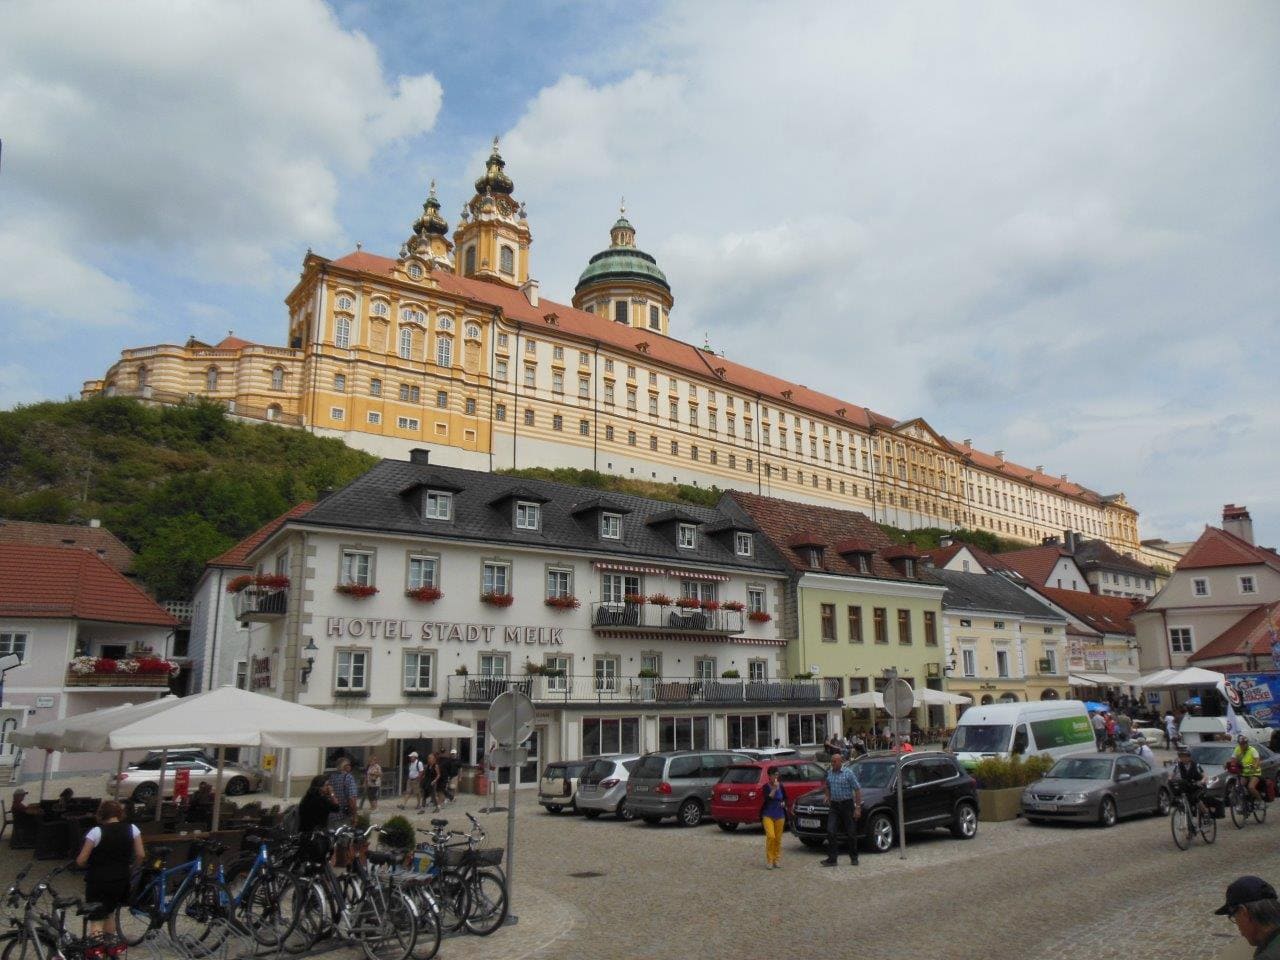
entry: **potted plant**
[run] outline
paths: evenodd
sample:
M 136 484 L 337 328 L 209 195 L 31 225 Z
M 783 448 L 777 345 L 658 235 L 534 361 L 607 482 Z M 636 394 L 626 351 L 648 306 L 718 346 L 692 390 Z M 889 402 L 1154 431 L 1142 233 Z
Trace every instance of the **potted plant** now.
M 772 620 L 772 616 L 768 613 L 764 611 L 751 611 L 748 615 L 748 621 L 755 623 L 767 623 Z
M 740 679 L 740 672 L 736 669 L 731 668 L 722 672 L 721 676 L 725 679 Z
M 624 603 L 632 606 L 644 604 L 647 598 L 643 595 L 639 594 L 628 594 L 624 596 Z
M 671 598 L 665 594 L 661 593 L 655 593 L 648 597 L 648 603 L 664 608 L 670 606 L 672 602 Z
M 984 821 L 997 821 L 1015 819 L 1019 813 L 1022 793 L 1026 786 L 1042 778 L 1053 764 L 1053 758 L 1047 755 L 1036 755 L 1024 759 L 1016 754 L 1008 758 L 994 757 L 982 760 L 971 771 L 978 784 L 980 819 Z
M 459 664 L 455 669 L 455 674 L 459 676 L 467 676 L 469 672 L 468 668 L 466 664 Z
M 416 835 L 414 827 L 405 816 L 394 816 L 385 822 L 382 826 L 379 838 L 379 846 L 385 846 L 397 852 L 406 852 L 412 850 Z
M 542 664 L 536 663 L 532 661 L 526 660 L 524 664 L 524 668 L 527 675 L 534 676 L 544 674 L 545 670 Z
M 276 591 L 286 589 L 290 586 L 290 578 L 282 574 L 261 574 L 254 577 L 254 583 L 253 585 L 267 591 Z
M 708 612 L 714 612 L 720 610 L 720 603 L 716 600 L 712 599 L 702 600 L 700 605 L 702 610 Z
M 251 585 L 254 579 L 252 574 L 243 574 L 235 577 L 228 581 L 225 588 L 228 593 L 239 593 Z
M 514 601 L 514 596 L 509 593 L 501 593 L 493 591 L 489 591 L 480 594 L 480 601 L 487 605 L 500 608 L 506 608 L 511 606 Z
M 356 599 L 363 599 L 375 595 L 379 592 L 377 587 L 368 584 L 342 583 L 335 586 L 335 591 L 346 596 Z
M 406 590 L 406 597 L 422 603 L 432 603 L 441 598 L 443 594 L 441 590 L 435 586 L 425 585 L 420 587 Z
M 696 598 L 692 597 L 682 597 L 676 601 L 676 606 L 681 609 L 688 610 L 698 610 L 702 603 Z
M 571 595 L 560 595 L 562 596 L 547 597 L 544 602 L 547 607 L 560 610 L 569 610 L 578 608 L 581 602 L 575 597 Z
M 637 677 L 641 679 L 658 679 L 660 675 L 659 671 L 649 668 L 642 668 L 637 672 Z
M 813 679 L 813 674 L 810 672 L 800 672 L 793 674 L 792 679 L 795 680 L 806 680 Z
M 722 608 L 728 611 L 740 612 L 745 609 L 745 605 L 741 601 L 731 600 L 723 603 Z

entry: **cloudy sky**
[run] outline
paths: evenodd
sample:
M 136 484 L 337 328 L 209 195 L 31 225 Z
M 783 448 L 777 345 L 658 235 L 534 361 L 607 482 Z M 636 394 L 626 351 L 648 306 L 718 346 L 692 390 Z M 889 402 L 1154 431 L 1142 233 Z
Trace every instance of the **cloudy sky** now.
M 338 257 L 356 244 L 394 256 L 434 176 L 452 224 L 496 133 L 535 234 L 531 263 L 547 297 L 566 301 L 588 256 L 603 246 L 623 194 L 641 246 L 658 256 L 676 292 L 672 333 L 898 418 L 923 415 L 940 431 L 1109 492 L 1123 489 L 1142 512 L 1143 536 L 1191 537 L 1229 501 L 1248 504 L 1263 542 L 1280 542 L 1280 412 L 1275 385 L 1280 367 L 1280 3 L 919 3 L 371 2 L 140 0 L 112 4 L 9 0 L 0 32 L 0 329 L 0 406 L 73 394 L 128 346 L 226 335 L 282 342 L 285 296 L 307 248 Z

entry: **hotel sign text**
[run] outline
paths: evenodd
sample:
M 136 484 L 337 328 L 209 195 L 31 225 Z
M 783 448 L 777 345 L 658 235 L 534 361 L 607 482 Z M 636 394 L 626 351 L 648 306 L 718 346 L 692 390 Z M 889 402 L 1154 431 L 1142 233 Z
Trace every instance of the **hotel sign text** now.
M 491 624 L 469 624 L 370 618 L 349 618 L 328 617 L 325 635 L 331 638 L 376 639 L 446 643 L 464 643 L 550 645 L 563 645 L 563 628 L 536 626 L 502 626 Z

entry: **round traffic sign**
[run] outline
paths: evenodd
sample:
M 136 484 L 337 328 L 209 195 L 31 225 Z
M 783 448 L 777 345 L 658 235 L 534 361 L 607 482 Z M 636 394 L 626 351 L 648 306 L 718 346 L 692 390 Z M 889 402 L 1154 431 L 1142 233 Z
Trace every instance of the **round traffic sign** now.
M 895 678 L 887 683 L 883 693 L 885 708 L 892 718 L 901 719 L 908 717 L 911 713 L 915 706 L 915 697 L 911 686 L 905 679 Z
M 528 696 L 517 691 L 510 690 L 501 694 L 492 702 L 487 719 L 487 731 L 503 747 L 515 747 L 527 741 L 533 732 L 535 714 L 534 705 Z

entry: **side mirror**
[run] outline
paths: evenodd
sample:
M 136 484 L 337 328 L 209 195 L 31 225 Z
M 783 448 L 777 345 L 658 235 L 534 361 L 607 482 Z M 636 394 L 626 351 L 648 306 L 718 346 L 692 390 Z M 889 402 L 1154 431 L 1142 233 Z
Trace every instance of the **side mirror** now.
M 1132 779 L 1132 775 L 1129 773 L 1120 773 L 1117 777 L 1117 782 L 1122 782 L 1127 781 Z

